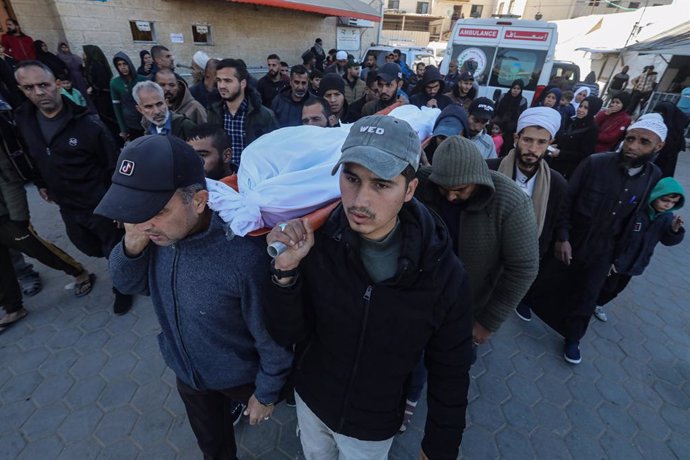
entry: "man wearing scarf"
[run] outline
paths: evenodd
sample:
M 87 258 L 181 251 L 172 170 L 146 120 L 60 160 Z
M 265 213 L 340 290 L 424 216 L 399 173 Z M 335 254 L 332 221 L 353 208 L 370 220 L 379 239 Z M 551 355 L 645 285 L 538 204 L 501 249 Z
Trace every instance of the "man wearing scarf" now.
M 579 345 L 586 332 L 600 292 L 610 272 L 613 262 L 635 232 L 635 216 L 645 210 L 649 195 L 661 175 L 660 170 L 652 163 L 664 144 L 668 132 L 660 114 L 652 113 L 641 117 L 628 128 L 621 151 L 590 155 L 579 165 L 570 179 L 556 227 L 554 253 L 557 260 L 542 269 L 529 301 L 535 313 L 565 338 L 564 359 L 572 365 L 582 361 Z

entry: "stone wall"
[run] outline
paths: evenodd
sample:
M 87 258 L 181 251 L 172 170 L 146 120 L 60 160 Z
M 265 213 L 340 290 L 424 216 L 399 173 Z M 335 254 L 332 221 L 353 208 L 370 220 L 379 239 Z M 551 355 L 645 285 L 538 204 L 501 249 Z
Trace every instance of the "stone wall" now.
M 59 41 L 66 38 L 76 53 L 85 44 L 98 44 L 109 57 L 118 51 L 125 51 L 137 64 L 139 51 L 160 43 L 172 50 L 178 63 L 189 65 L 195 50 L 202 50 L 213 57 L 240 57 L 250 66 L 265 66 L 265 56 L 275 52 L 292 65 L 301 62 L 300 55 L 313 44 L 315 38 L 322 37 L 326 49 L 335 47 L 337 18 L 284 9 L 234 3 L 220 0 L 13 0 L 12 5 L 25 32 L 33 37 L 47 42 L 51 51 L 56 49 Z M 132 20 L 153 21 L 157 39 L 156 43 L 134 43 L 128 22 Z M 192 35 L 192 24 L 206 24 L 211 27 L 212 45 L 194 45 Z M 377 28 L 366 29 L 361 39 L 363 50 L 376 38 Z M 181 33 L 184 37 L 184 44 L 171 43 L 170 33 Z

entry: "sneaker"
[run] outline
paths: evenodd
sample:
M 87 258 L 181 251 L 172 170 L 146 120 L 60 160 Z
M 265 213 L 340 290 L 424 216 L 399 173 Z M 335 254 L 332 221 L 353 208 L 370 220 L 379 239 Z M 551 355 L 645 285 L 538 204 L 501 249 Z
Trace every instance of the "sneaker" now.
M 603 322 L 607 322 L 608 318 L 606 313 L 602 306 L 596 306 L 595 308 L 594 315 L 597 319 Z
M 573 342 L 566 342 L 564 348 L 564 359 L 569 363 L 574 364 L 578 364 L 582 361 L 581 354 L 579 348 L 579 341 L 575 341 Z
M 532 318 L 531 311 L 530 307 L 526 304 L 522 302 L 520 302 L 517 307 L 515 311 L 518 317 L 522 320 L 528 322 L 530 322 Z
M 233 426 L 235 426 L 239 423 L 246 408 L 244 404 L 232 401 L 230 404 L 230 410 L 231 418 L 233 421 Z
M 415 408 L 417 404 L 417 401 L 413 401 L 407 400 L 405 409 L 404 414 L 403 421 L 399 429 L 399 433 L 404 433 L 411 420 Z

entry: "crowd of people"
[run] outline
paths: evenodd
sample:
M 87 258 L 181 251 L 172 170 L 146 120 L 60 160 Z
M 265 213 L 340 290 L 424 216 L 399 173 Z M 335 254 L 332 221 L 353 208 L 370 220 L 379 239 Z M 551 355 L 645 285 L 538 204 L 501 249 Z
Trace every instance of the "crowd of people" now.
M 0 162 L 0 306 L 0 333 L 28 315 L 22 299 L 40 293 L 40 279 L 22 254 L 73 277 L 76 297 L 88 295 L 97 279 L 69 254 L 39 236 L 31 225 L 24 181 L 31 179 L 43 199 L 58 206 L 69 240 L 85 255 L 108 258 L 113 285 L 115 315 L 128 313 L 135 295 L 150 294 L 161 328 L 159 343 L 165 363 L 174 371 L 189 420 L 205 458 L 236 458 L 233 422 L 244 413 L 254 425 L 270 418 L 275 404 L 285 399 L 295 405 L 306 459 L 386 458 L 395 434 L 406 429 L 426 383 L 429 409 L 420 458 L 456 458 L 465 425 L 469 372 L 480 346 L 488 342 L 513 312 L 527 322 L 534 312 L 564 337 L 564 359 L 573 365 L 582 361 L 579 345 L 595 310 L 613 299 L 648 264 L 656 244 L 674 245 L 684 238 L 683 221 L 671 212 L 684 204 L 684 188 L 672 178 L 688 119 L 667 102 L 635 120 L 625 110 L 637 93 L 613 92 L 606 110 L 591 81 L 573 91 L 551 86 L 531 108 L 523 93 L 524 83 L 517 79 L 498 102 L 478 95 L 473 63 L 452 61 L 445 76 L 433 65 L 408 68 L 396 49 L 379 68 L 374 54 L 362 63 L 344 51 L 324 51 L 321 38 L 291 67 L 273 52 L 266 58 L 267 74 L 255 80 L 241 58 L 215 59 L 200 51 L 193 55 L 191 83 L 176 73 L 173 51 L 161 45 L 141 51 L 139 67 L 122 51 L 108 59 L 97 45 L 84 45 L 82 57 L 60 42 L 57 55 L 24 34 L 12 18 L 3 37 L 1 131 L 4 142 Z M 286 127 L 309 125 L 327 129 L 352 124 L 332 173 L 339 176 L 341 203 L 321 219 L 299 218 L 277 224 L 264 239 L 234 236 L 216 212 L 209 209 L 206 178 L 232 184 L 246 147 L 265 134 Z M 411 125 L 386 114 L 404 104 L 440 109 L 430 138 L 421 143 Z M 278 243 L 287 249 L 269 261 L 265 245 Z

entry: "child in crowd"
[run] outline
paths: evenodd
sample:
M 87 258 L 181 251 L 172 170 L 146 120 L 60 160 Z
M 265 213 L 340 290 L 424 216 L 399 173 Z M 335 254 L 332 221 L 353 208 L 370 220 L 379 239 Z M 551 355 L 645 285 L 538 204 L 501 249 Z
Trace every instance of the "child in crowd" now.
M 493 120 L 491 124 L 491 136 L 495 146 L 497 155 L 498 155 L 504 142 L 503 137 L 503 131 L 500 124 L 497 120 Z
M 58 85 L 61 89 L 60 92 L 74 103 L 80 106 L 85 107 L 87 106 L 87 101 L 78 89 L 72 87 L 72 82 L 69 74 L 63 73 L 56 78 Z
M 565 90 L 567 91 L 563 91 L 562 95 L 558 109 L 562 116 L 567 119 L 572 118 L 575 114 L 575 109 L 571 103 L 574 97 L 573 91 Z
M 608 278 L 600 294 L 595 311 L 595 316 L 602 321 L 607 321 L 607 316 L 602 306 L 614 299 L 627 285 L 633 276 L 640 275 L 650 262 L 655 246 L 660 242 L 666 246 L 673 246 L 678 244 L 683 240 L 684 234 L 683 220 L 679 216 L 675 216 L 672 211 L 682 208 L 685 200 L 683 186 L 670 176 L 660 180 L 650 194 L 648 206 L 637 216 L 632 228 L 632 232 L 619 256 L 615 260 Z

